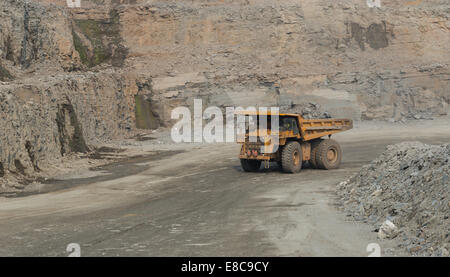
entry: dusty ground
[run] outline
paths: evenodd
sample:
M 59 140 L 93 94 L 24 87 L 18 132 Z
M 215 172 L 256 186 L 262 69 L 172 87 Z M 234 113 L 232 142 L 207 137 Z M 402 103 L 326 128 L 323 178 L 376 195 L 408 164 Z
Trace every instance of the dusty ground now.
M 242 172 L 237 157 L 239 146 L 232 144 L 194 145 L 162 143 L 167 140 L 167 135 L 159 134 L 157 139 L 139 142 L 130 140 L 121 143 L 121 147 L 129 149 L 123 154 L 130 158 L 113 164 L 65 173 L 41 187 L 45 194 L 25 195 L 13 198 L 0 198 L 0 256 L 67 256 L 66 247 L 69 243 L 80 243 L 82 256 L 331 256 L 367 256 L 366 247 L 370 242 L 380 243 L 383 255 L 409 255 L 396 250 L 396 241 L 379 241 L 369 224 L 353 222 L 335 207 L 335 186 L 383 151 L 386 145 L 407 140 L 416 140 L 436 144 L 450 141 L 449 119 L 419 121 L 407 124 L 367 123 L 335 137 L 342 144 L 345 155 L 341 169 L 333 171 L 324 171 L 307 169 L 296 175 L 282 174 L 274 164 L 271 169 L 252 174 Z

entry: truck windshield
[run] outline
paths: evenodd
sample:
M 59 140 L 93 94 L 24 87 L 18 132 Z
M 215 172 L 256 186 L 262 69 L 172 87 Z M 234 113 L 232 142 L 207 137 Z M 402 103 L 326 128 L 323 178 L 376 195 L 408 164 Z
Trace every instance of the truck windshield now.
M 297 119 L 293 117 L 280 117 L 280 131 L 293 131 L 295 135 L 299 133 L 298 123 L 297 125 Z

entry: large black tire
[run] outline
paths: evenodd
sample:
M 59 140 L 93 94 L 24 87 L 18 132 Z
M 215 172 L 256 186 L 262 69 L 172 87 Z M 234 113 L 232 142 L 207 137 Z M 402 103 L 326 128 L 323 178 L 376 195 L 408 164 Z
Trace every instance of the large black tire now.
M 310 159 L 309 161 L 310 167 L 315 169 L 318 168 L 316 156 L 317 151 L 319 144 L 324 140 L 322 139 L 317 139 L 311 142 L 311 150 Z
M 240 159 L 242 160 L 240 160 L 242 168 L 246 172 L 258 172 L 260 168 L 261 164 L 261 161 L 257 160 Z
M 288 143 L 283 147 L 282 152 L 282 167 L 284 172 L 289 173 L 297 173 L 301 170 L 302 166 L 302 162 L 303 162 L 301 145 L 297 142 L 293 141 Z
M 335 141 L 331 139 L 326 139 L 321 142 L 318 146 L 316 154 L 316 160 L 318 168 L 328 170 L 340 168 L 339 167 L 342 160 L 342 151 L 340 145 Z

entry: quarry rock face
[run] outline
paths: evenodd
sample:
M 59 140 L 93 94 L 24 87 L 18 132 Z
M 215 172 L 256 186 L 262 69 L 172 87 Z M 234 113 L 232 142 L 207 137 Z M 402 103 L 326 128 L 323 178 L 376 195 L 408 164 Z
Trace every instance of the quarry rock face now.
M 264 99 L 262 104 L 271 105 L 297 104 L 312 102 L 322 105 L 333 114 L 361 119 L 412 117 L 416 113 L 433 115 L 446 114 L 448 110 L 448 72 L 449 55 L 444 45 L 449 42 L 448 33 L 448 4 L 443 1 L 432 1 L 405 4 L 401 1 L 390 1 L 375 9 L 368 7 L 366 1 L 314 1 L 197 1 L 176 3 L 165 1 L 154 1 L 147 5 L 121 6 L 118 10 L 123 30 L 123 39 L 131 57 L 127 62 L 143 71 L 150 70 L 158 76 L 154 89 L 159 93 L 183 89 L 178 98 L 188 99 L 192 96 L 221 100 L 223 105 L 232 105 L 236 102 L 246 105 L 254 105 L 255 99 Z M 192 82 L 188 80 L 170 85 L 169 80 L 188 77 L 198 86 L 194 89 L 187 89 L 183 86 Z M 200 83 L 197 75 L 205 75 L 206 80 Z M 151 61 L 142 57 L 152 55 Z M 158 84 L 168 81 L 163 87 Z
M 3 0 L 0 5 L 0 57 L 3 63 L 7 63 L 14 72 L 28 69 L 35 64 L 46 65 L 53 70 L 70 70 L 74 68 L 79 61 L 79 55 L 76 51 L 71 36 L 71 22 L 68 11 L 65 9 L 42 5 L 37 1 L 29 1 Z
M 93 74 L 85 75 L 78 75 L 74 74 L 63 78 L 49 78 L 43 82 L 22 84 L 4 85 L 0 90 L 0 139 L 2 143 L 0 149 L 0 160 L 2 167 L 14 172 L 32 175 L 33 171 L 38 171 L 40 163 L 44 163 L 49 159 L 73 152 L 87 152 L 89 148 L 88 144 L 121 137 L 133 128 L 135 121 L 133 103 L 126 103 L 127 98 L 130 102 L 137 91 L 127 88 L 127 80 L 124 75 Z
M 201 98 L 205 106 L 274 106 L 287 107 L 316 106 L 336 117 L 349 117 L 357 120 L 430 118 L 448 114 L 450 98 L 449 88 L 450 40 L 449 2 L 445 0 L 413 1 L 381 1 L 381 7 L 370 7 L 365 0 L 330 1 L 326 0 L 283 0 L 279 1 L 257 0 L 204 0 L 182 1 L 104 0 L 80 0 L 81 7 L 69 8 L 65 0 L 5 0 L 0 2 L 0 126 L 0 172 L 30 172 L 39 167 L 39 163 L 72 151 L 86 151 L 94 141 L 124 137 L 136 128 L 155 128 L 172 125 L 170 115 L 173 108 L 182 105 L 191 107 L 195 98 Z

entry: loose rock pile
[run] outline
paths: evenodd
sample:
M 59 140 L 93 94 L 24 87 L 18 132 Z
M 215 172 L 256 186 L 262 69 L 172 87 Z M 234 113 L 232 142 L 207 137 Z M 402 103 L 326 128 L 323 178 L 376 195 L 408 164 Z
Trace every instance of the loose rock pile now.
M 405 142 L 395 145 L 388 146 L 385 152 L 370 164 L 365 166 L 356 174 L 346 181 L 339 184 L 337 192 L 343 205 L 344 211 L 353 216 L 357 220 L 361 220 L 375 225 L 380 239 L 399 239 L 399 246 L 407 250 L 413 256 L 449 256 L 450 242 L 449 234 L 450 226 L 449 178 L 450 172 L 450 144 L 438 145 L 428 145 L 418 142 Z
M 300 104 L 293 104 L 287 107 L 281 107 L 280 110 L 283 113 L 294 113 L 301 114 L 303 118 L 308 119 L 314 119 L 331 118 L 331 116 L 328 112 L 324 111 L 320 105 L 315 103 L 302 103 Z

